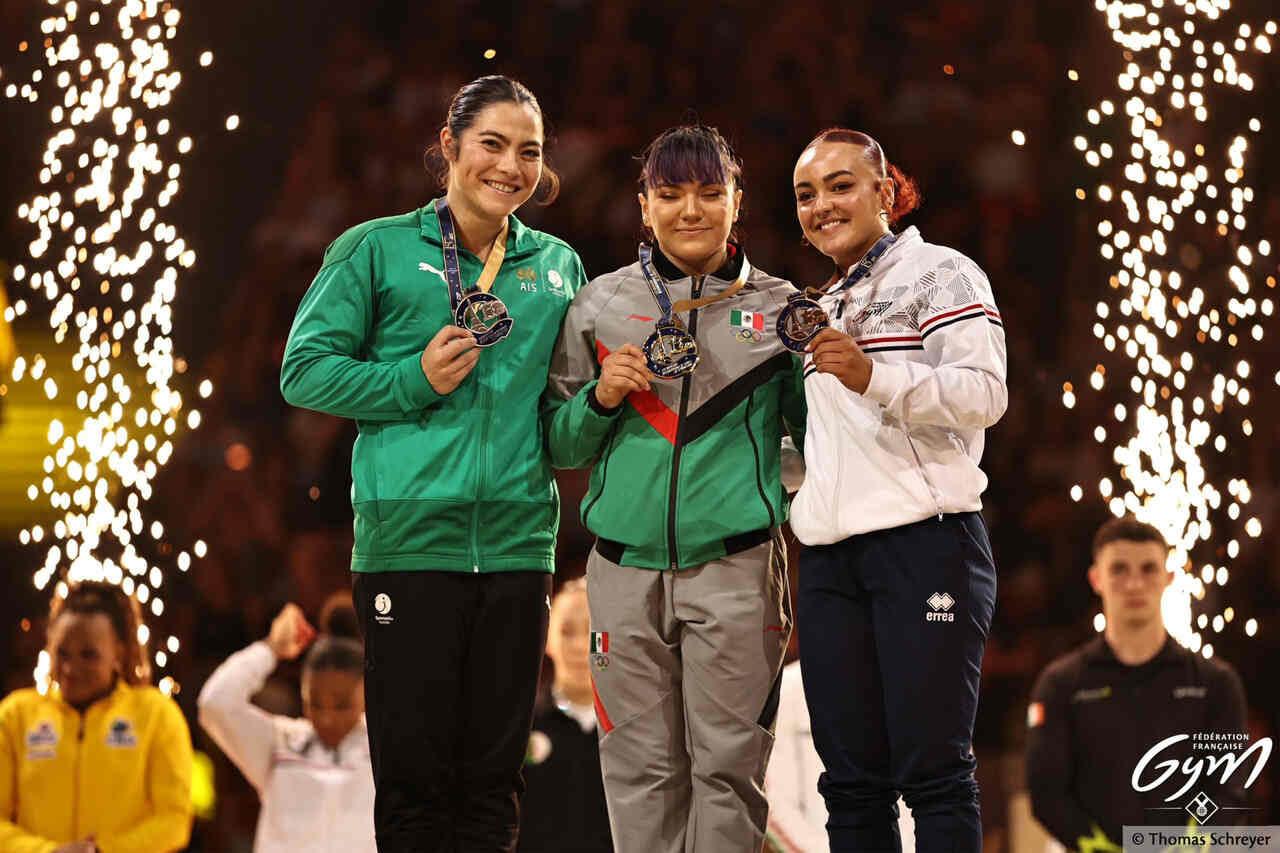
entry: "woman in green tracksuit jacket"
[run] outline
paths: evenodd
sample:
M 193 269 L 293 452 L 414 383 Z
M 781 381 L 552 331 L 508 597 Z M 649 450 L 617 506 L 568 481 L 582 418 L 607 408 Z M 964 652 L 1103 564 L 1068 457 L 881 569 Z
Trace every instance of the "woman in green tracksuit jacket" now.
M 644 222 L 659 244 L 641 246 L 641 261 L 593 280 L 573 301 L 552 363 L 551 390 L 563 400 L 548 429 L 553 465 L 593 468 L 582 521 L 598 538 L 586 569 L 592 634 L 592 666 L 604 778 L 614 844 L 618 853 L 693 853 L 760 850 L 768 816 L 762 781 L 771 745 L 781 666 L 791 627 L 784 545 L 778 532 L 788 513 L 779 460 L 784 418 L 799 440 L 806 413 L 798 363 L 773 330 L 795 288 L 753 267 L 730 237 L 741 200 L 740 166 L 717 131 L 700 126 L 671 129 L 652 142 L 644 159 L 640 203 Z
M 541 185 L 557 183 L 542 161 L 543 128 L 538 103 L 525 86 L 494 75 L 468 83 L 455 95 L 439 140 L 446 167 L 447 195 L 414 212 L 364 223 L 343 234 L 327 249 L 321 270 L 301 303 L 286 347 L 280 384 L 289 403 L 356 420 L 360 429 L 353 453 L 354 595 L 366 642 L 366 706 L 375 788 L 375 826 L 379 851 L 513 849 L 518 829 L 518 791 L 547 627 L 547 605 L 558 522 L 558 500 L 538 414 L 552 351 L 571 299 L 585 279 L 579 258 L 565 242 L 521 224 L 512 214 Z

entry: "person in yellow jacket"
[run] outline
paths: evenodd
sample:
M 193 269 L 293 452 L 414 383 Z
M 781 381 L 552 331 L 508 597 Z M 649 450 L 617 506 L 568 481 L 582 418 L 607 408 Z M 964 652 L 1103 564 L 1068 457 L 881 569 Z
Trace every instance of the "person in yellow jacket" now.
M 32 688 L 16 690 L 0 702 L 0 850 L 11 853 L 163 853 L 184 849 L 189 839 L 192 815 L 191 795 L 192 749 L 188 727 L 176 703 L 149 684 L 150 672 L 144 645 L 138 641 L 139 616 L 136 601 L 112 584 L 86 581 L 71 585 L 65 598 L 54 597 L 49 624 L 49 649 L 54 685 L 45 696 Z

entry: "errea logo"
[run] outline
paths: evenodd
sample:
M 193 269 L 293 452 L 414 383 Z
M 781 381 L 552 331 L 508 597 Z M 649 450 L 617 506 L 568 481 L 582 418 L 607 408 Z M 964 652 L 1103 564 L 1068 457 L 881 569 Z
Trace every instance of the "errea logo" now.
M 926 621 L 933 622 L 955 622 L 955 616 L 954 612 L 949 612 L 956 602 L 948 593 L 940 593 L 936 592 L 925 601 L 931 610 L 925 614 Z

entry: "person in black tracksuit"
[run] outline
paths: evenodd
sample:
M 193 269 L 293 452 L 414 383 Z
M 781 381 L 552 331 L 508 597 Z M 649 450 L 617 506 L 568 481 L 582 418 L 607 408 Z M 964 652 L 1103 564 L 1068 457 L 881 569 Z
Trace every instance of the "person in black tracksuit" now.
M 589 620 L 586 583 L 582 578 L 568 581 L 552 600 L 546 653 L 555 667 L 550 700 L 536 710 L 523 771 L 527 788 L 521 803 L 521 832 L 516 853 L 614 853 L 603 785 L 589 663 Z
M 589 722 L 562 699 L 554 699 L 536 713 L 524 773 L 527 788 L 522 803 L 522 824 L 517 853 L 612 853 L 613 849 L 601 774 L 597 731 L 593 720 Z
M 1204 759 L 1221 759 L 1229 748 L 1237 757 L 1248 749 L 1245 696 L 1240 678 L 1228 663 L 1184 649 L 1166 631 L 1160 617 L 1160 600 L 1173 575 L 1165 567 L 1168 549 L 1158 529 L 1127 518 L 1110 520 L 1096 535 L 1090 581 L 1102 599 L 1106 632 L 1050 664 L 1037 680 L 1028 712 L 1028 781 L 1034 815 L 1069 850 L 1120 851 L 1123 825 L 1188 825 L 1190 814 L 1205 805 L 1203 822 L 1214 824 L 1248 823 L 1244 784 L 1261 756 L 1256 749 L 1223 781 L 1221 767 L 1211 775 Z M 1181 795 L 1177 792 L 1189 781 L 1180 768 L 1188 759 L 1204 771 Z M 1135 769 L 1150 754 L 1135 780 L 1145 791 L 1134 790 Z M 1179 735 L 1187 736 L 1157 749 L 1163 741 Z M 1164 775 L 1172 759 L 1180 766 Z

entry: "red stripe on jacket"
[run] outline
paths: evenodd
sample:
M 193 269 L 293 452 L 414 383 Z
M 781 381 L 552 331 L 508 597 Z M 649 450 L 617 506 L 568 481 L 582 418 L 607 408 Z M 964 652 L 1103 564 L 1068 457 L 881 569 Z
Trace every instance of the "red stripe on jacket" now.
M 964 307 L 953 309 L 947 312 L 942 313 L 931 318 L 920 325 L 922 333 L 930 326 L 941 320 L 969 311 L 976 310 L 985 310 L 984 306 L 980 303 L 976 303 Z
M 600 699 L 594 681 L 592 677 L 592 690 L 595 710 L 598 722 L 604 734 L 609 733 L 614 727 Z
M 678 414 L 663 404 L 653 391 L 632 391 L 626 398 L 626 402 L 630 404 L 654 429 L 671 443 L 675 444 L 679 421 Z M 611 352 L 597 340 L 598 360 L 602 363 Z

